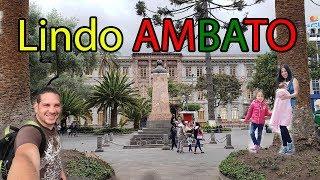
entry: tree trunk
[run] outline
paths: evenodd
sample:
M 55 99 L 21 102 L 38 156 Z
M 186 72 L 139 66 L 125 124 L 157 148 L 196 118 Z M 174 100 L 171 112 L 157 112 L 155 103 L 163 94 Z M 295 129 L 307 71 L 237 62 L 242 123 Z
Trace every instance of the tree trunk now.
M 118 110 L 118 106 L 116 105 L 115 104 L 114 108 L 111 109 L 111 129 L 113 127 L 117 127 L 117 120 Z
M 140 128 L 140 122 L 142 118 L 140 119 L 134 119 L 134 129 L 137 130 Z
M 24 52 L 23 53 L 18 51 L 19 44 L 18 40 L 19 34 L 19 23 L 18 19 L 23 18 L 28 19 L 29 0 L 0 0 L 0 11 L 2 11 L 3 15 L 1 22 L 2 33 L 0 36 L 0 127 L 1 135 L 4 127 L 10 124 L 15 125 L 19 125 L 24 120 L 32 118 L 32 112 L 30 100 L 30 87 L 29 64 L 28 53 Z M 25 28 L 29 27 L 26 24 Z
M 212 70 L 211 59 L 211 55 L 208 51 L 208 53 L 205 53 L 206 74 L 206 79 L 207 85 L 206 90 L 207 88 L 207 93 L 208 111 L 208 120 L 215 120 L 215 116 L 214 112 L 215 108 L 214 107 L 214 103 L 213 98 L 214 100 L 213 93 Z M 205 12 L 205 17 L 207 18 L 209 17 L 208 6 L 207 2 L 204 2 Z M 206 38 L 206 45 L 210 44 L 210 39 L 208 38 Z M 206 31 L 209 31 L 209 26 L 206 26 Z
M 293 137 L 295 145 L 298 151 L 317 144 L 318 143 L 314 143 L 316 139 L 315 132 L 315 125 L 310 106 L 310 79 L 308 66 L 307 47 L 306 29 L 305 22 L 305 17 L 304 0 L 289 1 L 287 0 L 276 0 L 275 2 L 276 18 L 285 18 L 291 20 L 295 25 L 298 33 L 296 45 L 290 50 L 286 52 L 281 53 L 277 53 L 278 63 L 279 65 L 288 64 L 292 71 L 295 77 L 298 81 L 300 86 L 299 94 L 297 98 L 297 105 L 293 112 Z M 288 41 L 289 33 L 287 28 L 283 26 L 279 26 L 277 29 L 277 43 L 280 45 L 284 45 Z

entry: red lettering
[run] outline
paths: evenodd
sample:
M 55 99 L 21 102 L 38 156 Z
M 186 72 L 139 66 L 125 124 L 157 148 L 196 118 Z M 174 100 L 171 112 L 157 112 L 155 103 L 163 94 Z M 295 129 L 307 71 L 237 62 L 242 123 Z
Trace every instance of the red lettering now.
M 169 38 L 171 38 L 174 50 L 178 52 L 182 50 L 185 39 L 187 38 L 188 44 L 188 51 L 191 52 L 195 52 L 195 44 L 194 27 L 193 25 L 194 23 L 192 18 L 187 18 L 184 22 L 183 26 L 182 26 L 180 34 L 177 34 L 177 33 L 173 24 L 172 19 L 166 18 L 163 21 L 162 41 L 162 48 L 161 48 L 163 52 L 168 52 L 169 40 Z
M 269 21 L 269 19 L 265 18 L 246 18 L 243 20 L 243 24 L 248 25 L 252 25 L 252 51 L 255 52 L 259 52 L 260 50 L 260 26 L 263 25 L 268 25 Z
M 287 19 L 280 18 L 272 21 L 269 25 L 266 32 L 267 40 L 267 42 L 270 48 L 275 51 L 280 52 L 285 52 L 290 50 L 295 44 L 297 40 L 297 30 L 294 24 L 294 23 Z M 283 45 L 279 45 L 275 42 L 274 33 L 275 28 L 279 25 L 281 25 L 281 24 L 286 26 L 289 30 L 289 34 L 290 36 L 288 41 L 287 44 Z
M 158 42 L 155 31 L 154 29 L 150 18 L 144 18 L 141 24 L 135 41 L 134 46 L 132 50 L 134 52 L 139 52 L 141 48 L 142 43 L 150 43 L 151 46 L 154 52 L 159 52 L 160 50 L 159 42 Z M 148 35 L 146 37 L 146 33 L 147 31 Z

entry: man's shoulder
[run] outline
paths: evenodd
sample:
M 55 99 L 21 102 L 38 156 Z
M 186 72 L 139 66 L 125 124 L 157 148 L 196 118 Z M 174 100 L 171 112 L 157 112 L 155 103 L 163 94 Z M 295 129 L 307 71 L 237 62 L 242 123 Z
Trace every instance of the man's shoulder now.
M 16 151 L 18 147 L 24 144 L 25 144 L 29 143 L 34 144 L 39 148 L 41 143 L 42 137 L 41 132 L 34 126 L 23 126 L 18 132 L 18 133 L 15 140 L 15 149 Z
M 18 134 L 21 134 L 29 136 L 30 135 L 40 135 L 41 137 L 41 132 L 38 130 L 42 128 L 40 127 L 37 128 L 36 126 L 32 125 L 25 125 L 23 126 L 22 126 L 18 132 Z

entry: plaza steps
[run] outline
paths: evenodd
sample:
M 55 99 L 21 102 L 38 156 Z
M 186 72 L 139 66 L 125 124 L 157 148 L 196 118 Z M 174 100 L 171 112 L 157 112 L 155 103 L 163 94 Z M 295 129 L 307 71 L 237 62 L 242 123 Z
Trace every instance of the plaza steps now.
M 163 137 L 164 139 L 164 134 L 168 134 L 169 136 L 170 130 L 167 128 L 144 128 L 141 130 L 139 130 L 137 134 L 134 134 L 130 140 L 129 145 L 124 146 L 123 148 L 126 149 L 146 148 L 159 148 L 163 147 L 164 143 Z

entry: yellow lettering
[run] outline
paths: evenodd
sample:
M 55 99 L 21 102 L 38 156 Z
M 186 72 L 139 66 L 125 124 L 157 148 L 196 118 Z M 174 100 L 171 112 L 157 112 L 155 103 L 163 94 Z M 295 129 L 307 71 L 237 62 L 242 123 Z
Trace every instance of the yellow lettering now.
M 51 33 L 51 51 L 56 51 L 57 49 L 57 37 L 58 33 L 63 33 L 65 37 L 65 41 L 64 42 L 65 46 L 65 50 L 66 52 L 70 52 L 71 50 L 71 33 L 69 29 L 65 27 L 60 27 L 58 28 L 52 28 L 50 29 Z
M 89 28 L 87 27 L 81 27 L 76 30 L 74 40 L 75 38 L 75 45 L 80 51 L 85 52 L 89 51 L 89 50 L 93 51 L 97 51 L 97 41 L 96 43 L 97 35 L 97 18 L 95 17 L 90 17 L 90 23 Z M 90 38 L 89 40 L 90 42 L 88 46 L 83 46 L 81 42 L 81 37 L 83 33 L 85 33 L 89 34 Z
M 40 51 L 46 51 L 46 27 L 41 27 L 40 30 Z M 41 19 L 39 23 L 40 23 L 41 26 L 46 26 L 47 22 L 45 19 Z
M 99 36 L 100 36 L 99 39 L 100 46 L 106 51 L 110 52 L 114 52 L 120 49 L 123 43 L 123 37 L 122 33 L 118 28 L 114 27 L 110 26 L 112 27 L 107 27 L 102 30 Z M 115 37 L 115 43 L 112 45 L 111 46 L 107 44 L 106 39 L 106 38 L 109 33 L 112 33 Z
M 34 52 L 38 51 L 38 47 L 36 46 L 26 46 L 25 43 L 25 19 L 20 19 L 19 22 L 19 50 L 21 51 L 25 51 Z

